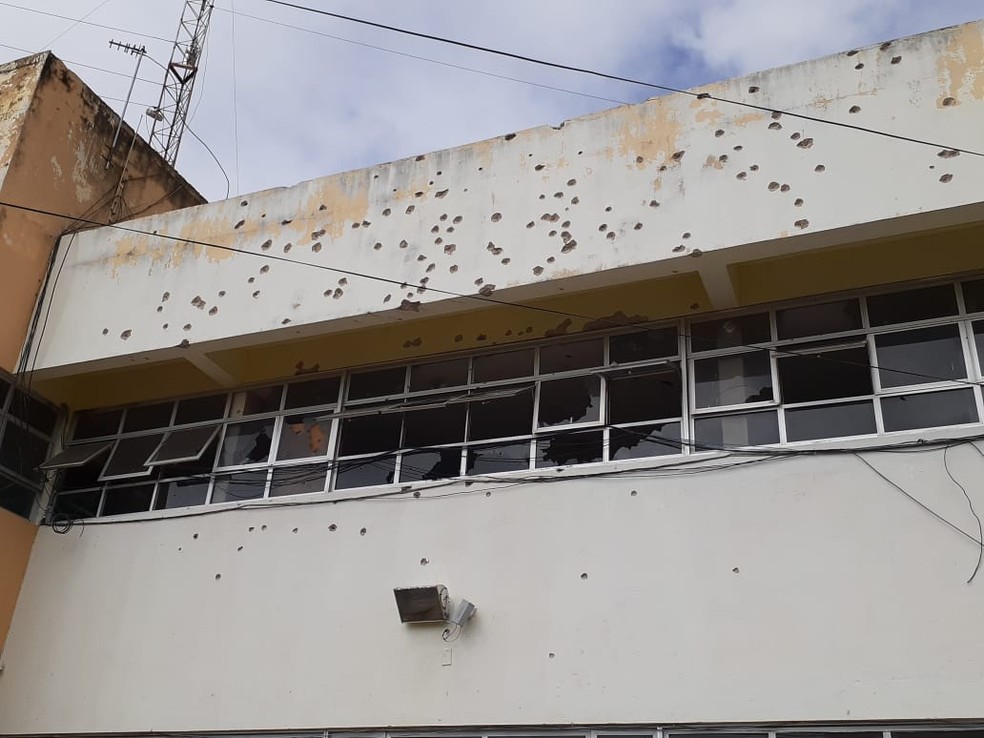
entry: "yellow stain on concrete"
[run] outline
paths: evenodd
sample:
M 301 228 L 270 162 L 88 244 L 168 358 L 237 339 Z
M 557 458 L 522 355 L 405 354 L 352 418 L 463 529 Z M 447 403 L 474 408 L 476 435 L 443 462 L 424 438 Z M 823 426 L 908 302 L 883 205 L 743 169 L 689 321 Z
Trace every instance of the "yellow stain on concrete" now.
M 22 583 L 37 530 L 36 526 L 6 510 L 0 509 L 0 573 L 0 654 L 2 652 Z
M 984 36 L 981 25 L 971 23 L 952 29 L 948 43 L 937 59 L 937 73 L 941 92 L 937 101 L 937 106 L 942 108 L 952 104 L 960 104 L 962 98 L 971 97 L 978 100 L 984 99 Z M 944 102 L 949 98 L 956 102 Z
M 671 101 L 663 98 L 657 98 L 640 105 L 621 108 L 616 113 L 621 122 L 615 133 L 618 154 L 630 161 L 639 169 L 643 169 L 652 164 L 671 163 L 673 155 L 680 149 L 678 143 L 684 128 Z

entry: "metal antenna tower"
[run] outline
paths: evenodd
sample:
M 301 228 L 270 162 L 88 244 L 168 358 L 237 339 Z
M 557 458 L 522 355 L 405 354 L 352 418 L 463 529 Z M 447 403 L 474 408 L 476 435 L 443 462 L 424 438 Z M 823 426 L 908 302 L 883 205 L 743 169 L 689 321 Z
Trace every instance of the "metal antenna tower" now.
M 150 134 L 150 144 L 174 167 L 186 123 L 194 86 L 214 4 L 211 0 L 185 0 L 177 35 L 157 106 L 147 110 L 147 115 L 154 120 Z

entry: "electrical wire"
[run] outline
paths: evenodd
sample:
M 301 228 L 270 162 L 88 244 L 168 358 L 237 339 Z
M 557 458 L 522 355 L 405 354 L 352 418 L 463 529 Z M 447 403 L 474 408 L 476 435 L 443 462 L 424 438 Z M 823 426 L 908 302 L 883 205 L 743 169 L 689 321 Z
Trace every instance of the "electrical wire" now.
M 971 513 L 977 522 L 978 530 L 978 536 L 980 543 L 978 558 L 972 573 L 966 583 L 971 585 L 978 573 L 984 560 L 984 526 L 975 508 L 973 501 L 964 485 L 959 482 L 955 477 L 949 467 L 947 455 L 950 450 L 951 446 L 947 445 L 943 451 L 943 464 L 947 475 L 954 484 L 959 488 L 966 500 Z M 971 443 L 978 452 L 980 452 L 975 445 Z
M 84 19 L 75 18 L 33 8 L 23 6 L 0 0 L 0 6 L 7 7 L 18 10 L 74 22 L 78 25 L 82 25 L 100 28 L 126 34 L 134 35 L 152 39 L 171 44 L 174 40 L 146 33 L 88 21 Z
M 112 0 L 102 0 L 99 4 L 87 13 L 80 19 L 75 21 L 49 41 L 41 46 L 38 52 L 51 48 L 54 43 L 63 37 L 79 25 L 83 23 L 90 17 L 110 2 Z
M 130 80 L 133 75 L 118 71 L 74 61 L 59 57 L 59 59 L 67 65 L 89 69 L 124 78 Z M 0 47 L 27 54 L 32 55 L 36 53 L 28 49 L 7 44 L 0 43 Z M 145 78 L 137 77 L 138 81 L 156 85 L 160 84 L 156 81 Z M 118 99 L 122 102 L 122 98 L 111 98 L 100 96 L 106 99 Z
M 281 0 L 264 0 L 272 4 L 426 40 L 546 67 L 649 88 L 665 92 L 690 96 L 700 100 L 709 100 L 764 112 L 783 115 L 798 119 L 842 128 L 915 144 L 954 151 L 984 158 L 984 153 L 970 149 L 946 145 L 931 141 L 854 124 L 793 112 L 786 109 L 769 107 L 723 97 L 704 92 L 696 92 L 663 84 L 654 83 L 546 60 L 421 32 L 310 7 Z

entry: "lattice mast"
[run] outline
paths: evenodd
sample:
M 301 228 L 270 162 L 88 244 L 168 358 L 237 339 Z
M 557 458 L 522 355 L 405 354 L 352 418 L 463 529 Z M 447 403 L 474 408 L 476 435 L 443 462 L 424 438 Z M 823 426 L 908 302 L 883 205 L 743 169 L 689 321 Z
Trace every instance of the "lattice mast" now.
M 210 0 L 185 0 L 181 19 L 157 107 L 146 111 L 154 121 L 150 135 L 150 143 L 173 167 L 176 161 L 183 133 L 186 126 L 195 81 L 198 77 L 199 67 L 214 3 Z

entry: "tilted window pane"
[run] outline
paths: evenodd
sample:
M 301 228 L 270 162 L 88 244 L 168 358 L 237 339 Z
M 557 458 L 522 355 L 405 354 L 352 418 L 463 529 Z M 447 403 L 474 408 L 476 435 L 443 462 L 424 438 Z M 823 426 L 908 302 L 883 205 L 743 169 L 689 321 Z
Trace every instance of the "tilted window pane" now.
M 97 442 L 71 446 L 56 454 L 39 466 L 44 470 L 65 469 L 81 467 L 91 463 L 104 456 L 112 446 L 112 442 Z
M 319 419 L 322 414 L 292 415 L 285 417 L 282 426 L 277 455 L 278 460 L 323 456 L 327 455 L 331 421 Z
M 294 409 L 298 408 L 330 405 L 337 404 L 340 384 L 340 378 L 336 376 L 293 383 L 287 386 L 285 405 L 285 409 Z
M 5 509 L 15 514 L 26 518 L 30 517 L 34 504 L 35 497 L 40 495 L 36 491 L 16 481 L 0 477 L 0 508 Z
M 168 433 L 160 445 L 148 460 L 148 465 L 165 465 L 176 464 L 198 460 L 202 458 L 211 442 L 215 439 L 219 431 L 219 426 L 208 426 L 173 431 Z
M 100 516 L 103 517 L 130 513 L 145 512 L 150 510 L 155 485 L 151 484 L 121 487 L 108 487 L 105 492 L 105 498 Z
M 370 486 L 384 485 L 393 483 L 395 478 L 395 457 L 387 457 L 364 460 L 343 461 L 338 463 L 334 485 L 336 490 Z
M 105 480 L 147 476 L 151 473 L 151 468 L 147 466 L 147 460 L 160 443 L 163 434 L 152 434 L 154 435 L 125 438 L 118 441 L 103 471 L 101 479 Z
M 517 436 L 530 434 L 532 430 L 534 397 L 532 387 L 530 391 L 513 397 L 469 403 L 470 418 L 468 435 L 470 440 L 484 440 Z
M 76 415 L 73 439 L 84 439 L 116 435 L 119 431 L 123 413 L 122 408 L 113 410 L 93 410 L 80 412 Z
M 835 404 L 787 409 L 785 413 L 787 436 L 788 441 L 797 441 L 871 434 L 876 432 L 876 427 L 873 402 L 869 400 L 864 402 Z
M 537 455 L 536 462 L 536 467 L 541 468 L 565 465 L 599 462 L 603 459 L 603 433 L 599 431 L 561 433 L 559 434 L 538 438 L 536 444 Z
M 873 392 L 867 347 L 860 346 L 843 349 L 824 351 L 811 351 L 807 349 L 793 348 L 797 356 L 780 355 L 777 361 L 782 402 L 795 403 L 867 395 Z
M 347 396 L 349 400 L 356 400 L 402 394 L 405 389 L 406 367 L 401 367 L 353 374 L 350 375 Z
M 971 313 L 984 312 L 984 279 L 979 279 L 962 283 L 962 288 L 966 313 Z
M 601 366 L 604 361 L 604 342 L 601 338 L 548 345 L 540 348 L 540 357 L 539 374 L 545 374 Z
M 879 335 L 875 338 L 878 360 L 880 381 L 883 388 L 921 384 L 963 378 L 967 376 L 959 330 L 955 324 Z
M 609 355 L 610 363 L 620 364 L 674 356 L 678 353 L 678 342 L 677 329 L 672 327 L 647 330 L 633 333 L 617 335 L 610 337 Z
M 885 431 L 895 431 L 946 426 L 977 422 L 978 418 L 972 388 L 957 390 L 925 393 L 882 398 L 881 403 Z
M 400 437 L 402 422 L 401 414 L 386 414 L 350 417 L 343 420 L 341 430 L 340 455 L 343 456 L 383 452 L 398 449 L 400 445 Z
M 775 411 L 767 411 L 698 418 L 695 421 L 695 440 L 698 451 L 728 449 L 740 447 L 779 443 L 778 421 Z
M 410 367 L 410 373 L 409 390 L 412 392 L 438 389 L 463 385 L 468 382 L 468 358 L 414 365 Z
M 225 394 L 193 398 L 178 401 L 174 423 L 178 425 L 205 421 L 222 419 L 225 413 L 227 398 Z
M 404 437 L 402 445 L 405 448 L 416 448 L 433 445 L 440 445 L 464 441 L 466 407 L 464 403 L 444 408 L 408 412 L 404 414 Z
M 870 324 L 874 327 L 953 315 L 957 314 L 957 304 L 954 286 L 950 284 L 866 297 Z
M 525 470 L 529 468 L 530 444 L 527 440 L 513 443 L 477 446 L 468 448 L 467 463 L 467 475 L 484 475 L 510 471 Z
M 328 467 L 324 465 L 316 466 L 284 467 L 274 469 L 269 496 L 276 497 L 315 493 L 325 491 Z
M 862 328 L 860 301 L 855 299 L 785 309 L 776 311 L 777 335 L 780 340 L 849 331 Z
M 283 389 L 282 384 L 268 387 L 257 388 L 236 392 L 232 397 L 229 413 L 231 417 L 241 417 L 279 411 Z
M 600 419 L 600 405 L 601 379 L 597 376 L 587 376 L 548 381 L 540 383 L 540 394 L 538 414 L 538 426 L 543 427 L 595 421 Z
M 129 432 L 167 428 L 170 424 L 173 407 L 171 402 L 127 408 L 122 432 Z
M 461 458 L 461 447 L 456 447 L 404 453 L 401 460 L 400 475 L 400 482 L 426 480 L 437 480 L 460 476 Z
M 275 422 L 273 418 L 239 423 L 227 424 L 219 459 L 219 466 L 231 466 L 260 463 L 267 461 L 270 455 Z
M 690 324 L 690 342 L 692 350 L 696 352 L 735 347 L 751 344 L 757 344 L 771 341 L 771 327 L 768 313 L 756 314 Z
M 752 352 L 695 361 L 695 405 L 699 408 L 734 405 L 753 402 L 773 400 L 771 366 L 768 351 L 757 351 Z
M 609 456 L 610 460 L 618 460 L 677 454 L 681 453 L 681 426 L 679 422 L 633 426 L 629 428 L 612 428 L 609 432 L 610 445 Z
M 51 434 L 57 420 L 57 411 L 45 403 L 16 389 L 10 399 L 9 414 L 26 422 L 32 427 L 47 435 Z M 2 393 L 0 393 L 0 402 L 2 402 Z
M 211 498 L 211 504 L 259 499 L 264 496 L 267 474 L 267 470 L 258 470 L 229 475 L 216 477 Z
M 527 377 L 533 375 L 534 365 L 534 348 L 473 357 L 473 382 L 484 382 Z
M 631 374 L 613 376 L 608 379 L 608 410 L 610 423 L 623 423 L 680 416 L 682 409 L 682 390 L 680 374 L 674 366 L 663 369 L 650 368 L 638 370 Z
M 74 520 L 95 517 L 101 500 L 102 491 L 97 489 L 78 492 L 61 492 L 57 495 L 49 522 L 65 518 Z
M 160 482 L 157 489 L 157 496 L 154 507 L 155 510 L 160 510 L 202 505 L 206 502 L 209 485 L 209 479 L 190 479 Z

